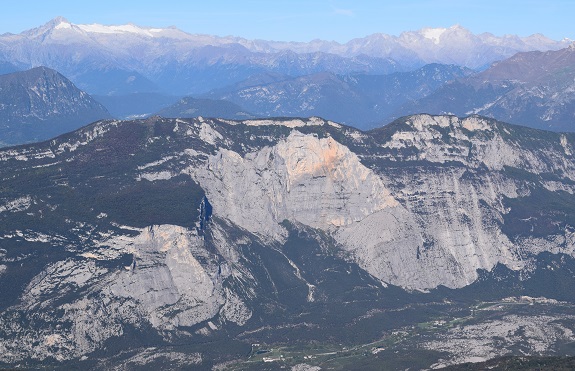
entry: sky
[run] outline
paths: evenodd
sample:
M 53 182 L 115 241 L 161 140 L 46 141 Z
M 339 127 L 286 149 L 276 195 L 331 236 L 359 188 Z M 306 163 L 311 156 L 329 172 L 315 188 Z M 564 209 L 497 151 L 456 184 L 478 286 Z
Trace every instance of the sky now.
M 331 40 L 343 43 L 352 39 L 378 33 L 397 35 L 404 31 L 413 31 L 428 27 L 449 27 L 457 24 L 477 33 L 490 32 L 498 36 L 509 34 L 524 36 L 539 33 L 557 41 L 564 38 L 575 39 L 575 0 L 392 0 L 234 0 L 158 0 L 154 1 L 104 0 L 89 1 L 69 0 L 31 0 L 25 1 L 3 0 L 0 9 L 0 33 L 18 33 L 41 25 L 58 16 L 62 16 L 75 24 L 93 24 L 115 25 L 131 23 L 141 26 L 161 27 L 174 26 L 188 33 L 224 36 L 232 35 L 246 38 L 285 41 L 310 41 L 314 39 Z

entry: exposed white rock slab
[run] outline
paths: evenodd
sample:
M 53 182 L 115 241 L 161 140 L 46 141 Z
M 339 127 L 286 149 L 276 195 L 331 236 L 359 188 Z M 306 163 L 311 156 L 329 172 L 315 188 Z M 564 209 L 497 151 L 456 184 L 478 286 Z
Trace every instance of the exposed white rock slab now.
M 466 362 L 479 362 L 496 357 L 503 356 L 510 353 L 510 348 L 520 346 L 530 355 L 539 355 L 548 354 L 557 342 L 572 342 L 575 338 L 571 329 L 563 325 L 561 321 L 573 321 L 575 316 L 564 316 L 560 322 L 556 316 L 536 315 L 528 316 L 508 315 L 500 319 L 485 322 L 475 325 L 458 326 L 439 336 L 438 340 L 430 341 L 423 344 L 423 348 L 444 352 L 450 355 L 448 360 L 443 360 L 432 366 L 433 369 Z
M 165 163 L 170 160 L 171 160 L 176 157 L 174 156 L 167 156 L 163 158 L 162 159 L 145 164 L 137 167 L 138 170 L 143 170 L 152 167 L 156 167 Z
M 191 167 L 187 170 L 204 188 L 216 213 L 241 227 L 266 239 L 281 241 L 286 237 L 286 231 L 278 224 L 285 219 L 328 231 L 361 220 L 373 212 L 398 205 L 379 177 L 363 165 L 354 153 L 330 137 L 321 139 L 313 135 L 305 135 L 295 130 L 288 137 L 273 147 L 266 147 L 257 152 L 248 154 L 244 157 L 233 151 L 222 149 L 215 155 L 209 158 L 207 166 L 203 168 Z
M 167 180 L 173 177 L 173 174 L 169 171 L 161 171 L 157 172 L 148 172 L 139 174 L 137 178 L 139 180 L 144 179 L 149 181 L 162 180 Z
M 31 196 L 25 196 L 0 204 L 0 213 L 7 212 L 14 212 L 23 211 L 27 209 L 31 206 L 33 201 Z
M 414 150 L 409 157 L 396 158 L 391 153 L 387 155 L 390 160 L 424 160 L 437 163 L 445 163 L 451 161 L 459 162 L 471 168 L 485 166 L 491 170 L 500 170 L 507 166 L 521 168 L 536 174 L 545 173 L 555 173 L 575 178 L 575 170 L 573 162 L 567 162 L 563 156 L 557 154 L 557 149 L 570 154 L 571 147 L 566 138 L 560 140 L 556 149 L 550 148 L 532 148 L 522 148 L 513 138 L 504 138 L 502 133 L 496 130 L 495 124 L 486 119 L 475 116 L 462 119 L 452 116 L 434 116 L 422 114 L 410 117 L 406 123 L 406 128 L 395 131 L 390 140 L 383 144 L 383 148 L 396 149 L 403 149 L 410 148 Z
M 115 282 L 110 287 L 110 291 L 113 296 L 132 298 L 136 300 L 147 314 L 150 322 L 155 327 L 172 329 L 178 326 L 189 326 L 215 316 L 225 300 L 221 293 L 215 286 L 209 273 L 197 260 L 193 254 L 193 250 L 201 248 L 202 242 L 200 238 L 184 228 L 172 226 L 156 226 L 145 230 L 126 248 L 135 255 L 135 262 L 133 268 L 119 274 Z
M 235 293 L 230 290 L 226 288 L 225 292 L 227 300 L 220 310 L 221 315 L 224 320 L 236 323 L 237 325 L 242 326 L 250 319 L 252 314 L 250 309 L 247 306 Z
M 300 364 L 298 364 L 291 367 L 291 371 L 320 371 L 321 369 L 321 367 L 317 366 L 313 366 L 308 364 L 302 363 Z
M 20 304 L 7 311 L 15 314 L 22 310 L 40 317 L 52 325 L 30 333 L 18 327 L 12 330 L 24 334 L 15 340 L 0 340 L 0 361 L 9 363 L 17 361 L 24 355 L 38 359 L 53 357 L 61 360 L 79 357 L 98 348 L 110 337 L 123 335 L 125 325 L 139 327 L 149 324 L 161 331 L 172 331 L 182 326 L 191 326 L 216 317 L 220 312 L 224 320 L 243 325 L 251 316 L 251 311 L 233 291 L 222 286 L 225 278 L 232 274 L 229 263 L 220 263 L 206 249 L 202 238 L 194 231 L 171 225 L 160 225 L 138 230 L 139 234 L 113 236 L 73 259 L 67 259 L 50 265 L 30 282 L 20 299 Z M 122 266 L 114 266 L 113 262 L 127 254 L 133 254 L 133 260 Z M 7 326 L 20 326 L 20 322 L 14 323 L 6 322 L 11 314 L 5 314 L 0 320 L 0 325 L 5 331 Z M 45 339 L 39 346 L 30 346 L 36 339 Z M 58 301 L 68 294 L 72 294 L 69 300 Z M 97 261 L 108 261 L 108 269 Z M 87 294 L 78 296 L 76 292 L 87 290 Z M 59 322 L 72 325 L 59 326 Z
M 223 137 L 219 132 L 214 129 L 208 124 L 206 122 L 202 122 L 200 126 L 199 137 L 201 139 L 207 143 L 211 144 L 212 145 L 216 145 L 217 141 L 220 140 L 220 142 L 223 138 Z
M 154 362 L 160 362 L 160 364 L 169 364 L 171 368 L 184 369 L 199 365 L 202 363 L 202 356 L 200 353 L 175 351 L 165 350 L 160 348 L 150 347 L 141 350 L 136 354 L 128 358 L 128 359 L 117 362 L 112 362 L 108 365 L 104 365 L 108 370 L 122 371 L 137 368 L 145 367 Z
M 60 154 L 66 152 L 72 152 L 76 151 L 79 147 L 84 146 L 88 144 L 94 140 L 102 136 L 114 128 L 121 124 L 121 121 L 114 120 L 114 121 L 103 122 L 98 125 L 91 126 L 83 129 L 79 132 L 80 138 L 74 142 L 63 142 L 59 144 L 55 152 L 56 154 Z M 52 143 L 55 144 L 55 141 Z

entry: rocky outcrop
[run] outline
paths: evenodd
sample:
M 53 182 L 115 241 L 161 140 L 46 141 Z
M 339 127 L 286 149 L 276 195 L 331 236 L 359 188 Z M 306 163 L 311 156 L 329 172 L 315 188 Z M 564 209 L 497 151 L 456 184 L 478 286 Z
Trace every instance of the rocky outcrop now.
M 3 333 L 0 343 L 0 362 L 11 363 L 20 361 L 25 353 L 29 358 L 41 360 L 50 357 L 59 360 L 75 358 L 98 349 L 110 338 L 120 336 L 129 328 L 145 328 L 148 323 L 160 332 L 166 333 L 188 328 L 216 317 L 221 312 L 222 322 L 232 322 L 242 325 L 250 318 L 251 312 L 237 294 L 223 286 L 223 280 L 232 273 L 226 262 L 220 261 L 206 250 L 203 239 L 194 232 L 178 226 L 162 225 L 139 230 L 132 230 L 132 236 L 121 234 L 98 242 L 97 246 L 72 258 L 52 264 L 31 280 L 20 299 L 22 304 L 11 308 L 4 314 L 0 323 Z M 44 321 L 46 326 L 27 332 L 22 324 L 29 321 Z M 86 292 L 81 297 L 69 295 L 76 292 Z M 118 262 L 110 267 L 110 262 Z

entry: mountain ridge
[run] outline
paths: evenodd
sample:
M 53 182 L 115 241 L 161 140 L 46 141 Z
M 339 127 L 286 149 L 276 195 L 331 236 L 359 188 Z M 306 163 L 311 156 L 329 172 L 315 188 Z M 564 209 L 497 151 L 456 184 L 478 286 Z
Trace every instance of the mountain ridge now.
M 407 112 L 426 112 L 437 114 L 448 112 L 460 115 L 474 113 L 497 118 L 504 121 L 544 129 L 559 131 L 573 131 L 573 107 L 575 100 L 573 93 L 573 80 L 575 76 L 575 48 L 573 43 L 570 47 L 554 51 L 541 52 L 535 51 L 516 54 L 511 58 L 495 63 L 488 69 L 470 77 L 461 78 L 440 88 L 431 94 L 417 101 L 407 104 L 398 111 L 398 116 Z
M 575 280 L 575 135 L 525 128 L 474 115 L 468 117 L 413 115 L 367 132 L 316 117 L 237 120 L 152 118 L 131 121 L 103 120 L 45 142 L 0 149 L 0 294 L 0 365 L 53 365 L 99 369 L 120 362 L 164 366 L 179 362 L 188 367 L 206 367 L 232 361 L 244 366 L 258 367 L 280 346 L 287 365 L 322 363 L 324 347 L 357 361 L 352 349 L 373 367 L 397 368 L 417 358 L 421 368 L 463 362 L 474 357 L 492 357 L 520 350 L 532 354 L 551 353 L 572 341 L 568 331 L 574 323 L 572 284 Z M 477 346 L 476 333 L 498 341 Z M 501 341 L 506 330 L 517 334 Z M 536 335 L 545 330 L 545 340 Z
M 123 87 L 125 93 L 150 92 L 156 89 L 173 94 L 198 94 L 238 82 L 258 73 L 277 73 L 295 76 L 324 71 L 342 74 L 351 73 L 386 73 L 412 70 L 429 63 L 457 64 L 471 68 L 479 68 L 510 56 L 519 51 L 536 50 L 554 50 L 568 45 L 567 41 L 554 41 L 539 37 L 498 37 L 486 34 L 474 35 L 460 26 L 446 29 L 435 39 L 424 36 L 437 31 L 424 30 L 406 32 L 399 36 L 376 34 L 342 44 L 314 40 L 309 43 L 291 43 L 189 34 L 174 28 L 141 27 L 134 25 L 107 26 L 99 25 L 76 25 L 62 18 L 57 18 L 42 26 L 19 34 L 1 35 L 2 45 L 0 52 L 12 64 L 32 67 L 42 64 L 62 72 L 90 94 L 110 95 L 119 89 L 110 79 L 99 80 L 100 86 L 82 76 L 109 69 L 115 70 L 128 78 L 134 75 L 143 85 Z M 90 45 L 90 48 L 79 49 L 81 45 Z M 75 54 L 74 58 L 67 58 L 68 53 Z
M 470 75 L 472 70 L 452 65 L 430 64 L 411 72 L 398 72 L 386 75 L 371 75 L 361 74 L 341 75 L 325 72 L 296 77 L 276 76 L 265 75 L 261 79 L 263 83 L 259 84 L 257 77 L 226 89 L 220 89 L 206 95 L 207 97 L 227 100 L 233 102 L 262 117 L 287 116 L 303 117 L 318 116 L 334 121 L 354 126 L 361 129 L 371 128 L 387 121 L 396 109 L 409 102 L 428 95 L 444 84 L 460 77 Z
M 22 143 L 47 139 L 53 136 L 72 130 L 99 119 L 111 117 L 107 110 L 87 94 L 76 87 L 67 79 L 56 71 L 45 67 L 37 67 L 29 70 L 0 75 L 0 115 L 2 122 L 0 129 L 0 142 L 5 145 Z

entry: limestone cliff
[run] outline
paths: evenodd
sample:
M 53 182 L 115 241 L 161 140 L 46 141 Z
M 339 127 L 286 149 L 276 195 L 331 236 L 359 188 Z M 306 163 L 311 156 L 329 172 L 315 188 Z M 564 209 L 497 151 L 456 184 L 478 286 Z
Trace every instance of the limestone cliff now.
M 443 285 L 450 287 L 463 287 L 477 279 L 477 269 L 491 270 L 496 264 L 501 263 L 513 269 L 525 267 L 525 255 L 519 244 L 515 244 L 500 230 L 506 210 L 503 200 L 525 195 L 524 183 L 506 175 L 504 169 L 508 167 L 519 168 L 534 174 L 552 173 L 571 179 L 575 178 L 574 167 L 566 137 L 557 135 L 556 148 L 524 148 L 506 128 L 501 129 L 492 121 L 474 116 L 462 119 L 450 116 L 419 115 L 409 118 L 402 129 L 394 131 L 390 138 L 369 149 L 369 153 L 358 155 L 329 135 L 319 139 L 315 133 L 304 134 L 296 128 L 273 146 L 266 146 L 243 155 L 225 148 L 218 149 L 203 166 L 194 165 L 186 170 L 206 191 L 216 213 L 241 227 L 265 238 L 283 241 L 286 234 L 280 224 L 284 219 L 331 232 L 341 248 L 350 252 L 354 260 L 370 273 L 385 282 L 413 289 L 428 289 Z M 365 162 L 386 160 L 389 165 L 366 168 L 361 157 Z M 361 134 L 349 133 L 349 139 L 361 142 Z M 552 183 L 542 182 L 545 188 Z

